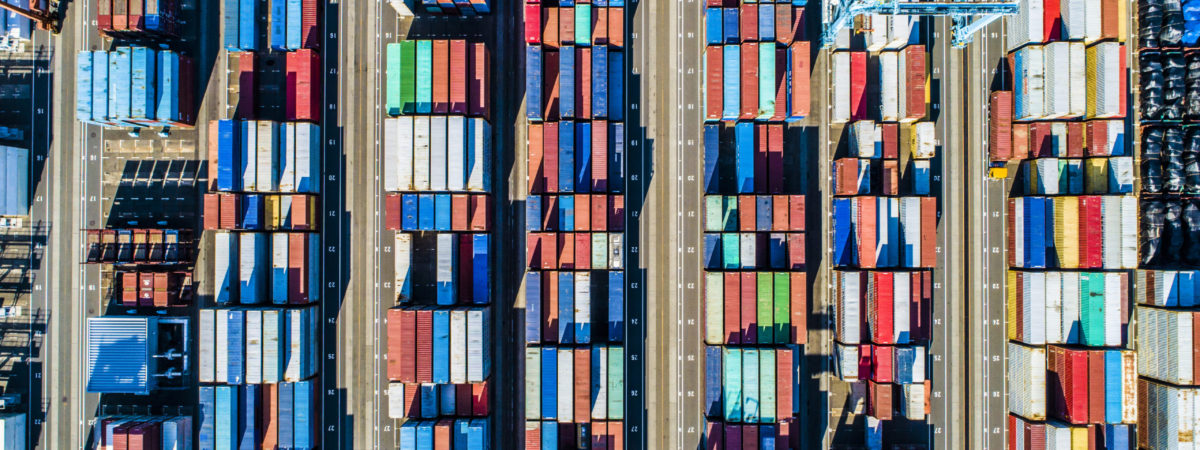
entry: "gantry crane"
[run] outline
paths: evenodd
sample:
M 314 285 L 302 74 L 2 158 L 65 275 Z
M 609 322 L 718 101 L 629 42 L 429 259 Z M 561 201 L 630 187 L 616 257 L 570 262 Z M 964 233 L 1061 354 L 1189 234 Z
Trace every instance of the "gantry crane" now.
M 0 8 L 11 11 L 19 15 L 32 20 L 38 24 L 39 29 L 48 30 L 56 34 L 61 30 L 61 20 L 59 12 L 59 0 L 28 0 L 30 7 L 24 7 L 4 2 L 0 2 Z M 33 6 L 41 1 L 46 1 L 48 4 L 44 11 L 38 9 Z
M 830 48 L 834 45 L 838 32 L 845 28 L 856 15 L 865 14 L 950 16 L 953 20 L 952 33 L 952 44 L 960 48 L 970 42 L 974 33 L 1004 15 L 1016 14 L 1018 10 L 1018 1 L 963 2 L 947 1 L 913 1 L 909 2 L 893 0 L 849 0 L 849 2 L 837 5 L 830 21 L 825 24 L 821 39 L 822 48 Z

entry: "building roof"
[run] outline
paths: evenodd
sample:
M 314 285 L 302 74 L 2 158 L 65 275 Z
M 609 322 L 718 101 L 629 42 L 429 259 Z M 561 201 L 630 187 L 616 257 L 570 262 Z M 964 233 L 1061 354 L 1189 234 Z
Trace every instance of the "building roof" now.
M 152 338 L 156 325 L 156 319 L 152 317 L 96 317 L 88 319 L 87 335 L 88 357 L 88 378 L 87 391 L 94 393 L 122 393 L 146 395 L 155 389 L 155 378 L 153 374 L 153 357 L 156 340 Z

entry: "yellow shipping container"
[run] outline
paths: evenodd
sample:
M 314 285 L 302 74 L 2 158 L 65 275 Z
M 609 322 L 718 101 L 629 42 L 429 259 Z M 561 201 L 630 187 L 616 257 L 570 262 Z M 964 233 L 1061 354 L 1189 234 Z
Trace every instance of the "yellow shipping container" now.
M 1085 160 L 1085 192 L 1089 194 L 1104 194 L 1109 192 L 1109 167 L 1108 158 L 1090 158 Z
M 279 195 L 263 195 L 264 209 L 265 209 L 264 218 L 264 228 L 269 231 L 279 229 Z
M 1066 268 L 1078 268 L 1080 244 L 1079 239 L 1079 228 L 1078 197 L 1071 196 L 1055 198 L 1055 230 L 1053 230 L 1056 250 L 1058 257 L 1059 267 Z
M 1020 322 L 1017 316 L 1017 272 L 1010 270 L 1006 272 L 1006 285 L 1007 283 L 1006 298 L 1007 326 L 1007 335 L 1009 340 L 1014 340 L 1018 339 L 1018 326 Z

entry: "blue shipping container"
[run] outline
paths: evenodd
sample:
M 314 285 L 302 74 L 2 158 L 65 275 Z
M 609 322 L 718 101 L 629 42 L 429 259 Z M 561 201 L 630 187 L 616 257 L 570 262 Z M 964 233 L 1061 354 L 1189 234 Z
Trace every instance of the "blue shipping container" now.
M 77 98 L 75 115 L 77 120 L 88 122 L 92 121 L 92 83 L 93 69 L 92 65 L 93 57 L 92 52 L 88 51 L 82 51 L 77 54 L 76 59 L 77 72 L 76 85 L 76 94 Z
M 257 413 L 259 409 L 259 396 L 260 390 L 258 385 L 249 384 L 242 387 L 239 422 L 241 426 L 239 437 L 239 448 L 247 450 L 257 449 L 258 433 L 257 425 L 260 419 Z
M 234 168 L 240 166 L 237 161 L 241 155 L 237 148 L 240 143 L 240 128 L 231 120 L 220 120 L 217 125 L 218 131 L 217 191 L 234 191 L 240 188 L 241 177 L 235 175 Z
M 736 120 L 739 116 L 740 112 L 740 82 L 741 78 L 740 67 L 740 47 L 737 45 L 727 45 L 723 47 L 723 61 L 722 74 L 723 86 L 722 119 Z
M 717 166 L 719 158 L 719 136 L 720 126 L 711 124 L 704 127 L 704 185 L 706 194 L 716 194 L 719 190 L 719 186 L 717 174 Z
M 542 422 L 541 427 L 541 450 L 558 450 L 559 437 L 558 432 L 558 427 L 556 422 Z
M 833 198 L 832 203 L 834 218 L 834 229 L 835 233 L 834 242 L 834 264 L 838 266 L 849 266 L 855 263 L 855 250 L 853 227 L 851 220 L 852 199 L 848 198 Z
M 767 3 L 763 3 L 758 6 L 758 33 L 760 41 L 767 42 L 775 40 L 775 5 Z
M 755 184 L 754 161 L 755 153 L 754 124 L 750 122 L 738 122 L 735 126 L 735 145 L 737 193 L 753 193 Z
M 705 8 L 706 42 L 709 45 L 719 45 L 723 43 L 722 27 L 723 15 L 723 10 L 720 8 Z
M 771 233 L 767 240 L 769 259 L 768 263 L 770 268 L 779 270 L 786 269 L 788 264 L 786 234 L 782 233 Z M 759 238 L 764 235 L 758 234 Z
M 542 272 L 530 270 L 526 272 L 525 291 L 526 296 L 525 343 L 537 343 L 542 341 L 541 332 L 541 309 L 542 304 L 541 287 L 541 278 Z
M 180 111 L 179 97 L 186 94 L 181 92 L 180 77 L 180 55 L 174 51 L 163 50 L 158 52 L 158 75 L 159 85 L 156 93 L 157 97 L 157 104 L 155 110 L 155 118 L 165 125 L 170 123 L 182 121 L 182 115 Z
M 608 338 L 610 342 L 616 343 L 623 342 L 625 325 L 624 320 L 624 291 L 625 285 L 624 272 L 620 271 L 608 271 Z
M 773 197 L 769 195 L 758 195 L 756 198 L 756 231 L 771 231 L 773 225 L 772 222 L 772 213 Z
M 109 54 L 105 51 L 92 51 L 92 65 L 93 69 L 92 80 L 92 121 L 100 123 L 107 122 L 110 115 L 108 109 L 110 104 L 109 99 L 109 90 L 108 86 L 109 82 Z
M 433 333 L 433 343 L 432 347 L 433 359 L 432 379 L 434 383 L 446 384 L 450 382 L 450 312 L 447 310 L 435 310 L 432 317 Z
M 565 45 L 559 53 L 559 91 L 560 117 L 564 119 L 576 117 L 575 103 L 575 59 L 576 53 L 573 47 L 567 47 Z
M 200 420 L 198 436 L 198 443 L 200 448 L 204 448 L 211 449 L 216 447 L 216 409 L 217 405 L 216 400 L 216 389 L 212 386 L 198 386 L 199 398 L 198 402 L 199 408 L 198 420 Z
M 295 388 L 295 383 L 285 383 L 278 384 L 278 396 L 279 400 L 278 415 L 279 419 L 278 438 L 278 446 L 281 448 L 289 448 L 293 446 L 294 442 L 294 425 L 296 412 L 294 397 Z
M 418 219 L 419 215 L 418 210 L 418 198 L 417 194 L 402 194 L 402 221 L 401 228 L 404 230 L 419 230 L 419 226 Z
M 557 352 L 555 348 L 543 348 L 541 355 L 541 410 L 543 419 L 552 420 L 557 418 Z M 543 437 L 545 437 L 546 429 L 543 429 Z
M 624 92 L 624 53 L 617 51 L 610 51 L 607 56 L 608 72 L 608 119 L 616 121 L 621 121 L 624 117 L 624 111 L 626 107 Z M 609 184 L 613 183 L 610 179 Z
M 736 43 L 740 41 L 739 22 L 739 13 L 738 8 L 733 7 L 731 8 L 722 8 L 724 27 L 723 25 L 724 39 L 724 43 Z
M 1047 223 L 1046 210 L 1044 198 L 1038 197 L 1025 197 L 1023 207 L 1024 211 L 1025 249 L 1025 268 L 1046 268 L 1046 252 L 1045 227 Z
M 480 305 L 490 304 L 490 253 L 489 249 L 490 245 L 490 238 L 488 234 L 478 233 L 472 236 L 473 255 L 472 260 L 473 281 L 471 290 L 473 303 Z
M 242 0 L 225 0 L 223 11 L 224 39 L 224 45 L 227 50 L 232 51 L 236 51 L 240 49 L 239 41 L 240 35 L 239 29 L 240 19 L 239 7 Z
M 258 16 L 257 12 L 258 1 L 254 0 L 240 0 L 239 7 L 238 45 L 242 50 L 253 51 L 258 50 L 257 46 L 258 24 Z
M 574 231 L 575 213 L 575 198 L 571 195 L 559 196 L 558 203 L 558 231 Z
M 257 194 L 247 194 L 243 196 L 243 205 L 242 228 L 250 230 L 258 230 L 262 228 L 261 224 L 262 212 L 262 196 Z
M 244 310 L 226 310 L 228 323 L 227 334 L 228 357 L 227 361 L 228 383 L 232 385 L 239 385 L 244 382 L 245 364 L 245 353 L 244 344 L 245 340 L 244 319 Z M 226 411 L 233 411 L 236 409 L 231 408 Z
M 294 416 L 293 443 L 292 448 L 300 450 L 313 449 L 317 444 L 314 434 L 316 415 L 315 383 L 312 379 L 295 383 L 293 395 L 294 403 Z
M 584 193 L 589 193 L 591 185 L 591 166 L 592 162 L 591 145 L 591 122 L 577 122 L 575 126 L 576 130 L 575 137 L 575 164 L 574 179 L 575 192 Z
M 120 122 L 129 119 L 131 114 L 131 93 L 132 51 L 131 47 L 117 47 L 116 55 L 110 57 L 110 70 L 109 87 L 110 105 L 115 106 L 115 119 Z
M 237 438 L 240 434 L 240 426 L 237 413 L 239 402 L 237 386 L 222 385 L 215 388 L 216 410 L 215 430 L 216 444 L 213 448 L 217 450 L 231 450 L 239 448 Z
M 433 418 L 438 416 L 438 409 L 439 397 L 437 391 L 438 385 L 434 384 L 421 384 L 417 386 L 418 392 L 416 400 L 419 404 L 418 409 L 421 418 Z
M 594 117 L 603 118 L 608 116 L 608 64 L 607 64 L 609 52 L 605 46 L 597 46 L 592 48 L 592 60 L 591 64 L 592 72 L 592 113 Z M 598 11 L 603 14 L 603 9 Z
M 717 346 L 706 346 L 705 351 L 705 402 L 704 413 L 706 417 L 721 417 L 723 411 L 721 399 L 722 391 L 722 361 L 721 348 Z
M 704 267 L 707 269 L 717 270 L 721 268 L 722 256 L 720 235 L 715 233 L 704 233 Z
M 296 50 L 302 48 L 302 37 L 301 33 L 302 29 L 300 25 L 302 20 L 302 4 L 301 0 L 288 0 L 286 14 L 286 24 L 291 24 L 291 26 L 287 26 L 286 37 L 286 46 L 288 50 Z
M 525 226 L 526 231 L 541 231 L 542 219 L 542 197 L 539 195 L 528 195 L 526 201 L 526 228 Z
M 270 25 L 269 42 L 272 49 L 279 51 L 287 51 L 287 18 L 288 0 L 269 0 L 269 15 Z
M 526 66 L 526 82 L 525 86 L 526 102 L 526 119 L 539 121 L 543 119 L 542 80 L 543 75 L 542 68 L 542 50 L 540 45 L 526 46 L 525 56 Z
M 450 416 L 456 415 L 456 406 L 457 396 L 456 385 L 452 384 L 439 385 L 438 396 L 438 409 L 443 415 Z
M 452 227 L 451 221 L 452 217 L 451 206 L 452 208 L 452 199 L 450 193 L 440 193 L 435 195 L 434 203 L 435 211 L 435 230 L 440 231 L 450 231 Z
M 418 194 L 418 220 L 419 224 L 418 229 L 422 231 L 431 231 L 435 229 L 435 198 L 434 194 Z
M 558 188 L 560 193 L 570 193 L 575 191 L 574 182 L 575 151 L 574 146 L 574 136 L 575 132 L 574 122 L 565 121 L 560 123 L 558 127 L 559 133 L 559 184 Z
M 558 272 L 559 280 L 559 298 L 558 343 L 567 344 L 575 343 L 574 330 L 575 326 L 574 321 L 574 272 Z
M 1122 419 L 1122 395 L 1116 394 L 1123 392 L 1125 387 L 1122 382 L 1123 373 L 1122 368 L 1122 356 L 1120 350 L 1106 350 L 1104 353 L 1104 384 L 1106 393 L 1114 393 L 1111 395 L 1105 395 L 1104 405 L 1105 417 L 1105 421 L 1109 423 L 1119 423 Z
M 609 172 L 608 185 L 611 193 L 621 193 L 624 191 L 625 179 L 625 152 L 625 128 L 623 123 L 610 123 L 610 130 Z

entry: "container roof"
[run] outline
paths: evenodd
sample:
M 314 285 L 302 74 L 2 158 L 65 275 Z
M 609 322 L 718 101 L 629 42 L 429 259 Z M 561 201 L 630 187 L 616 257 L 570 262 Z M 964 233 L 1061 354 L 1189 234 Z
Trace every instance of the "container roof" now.
M 156 320 L 150 317 L 97 317 L 88 319 L 87 335 L 88 339 L 88 378 L 87 391 L 95 393 L 122 393 L 148 395 L 155 387 L 155 380 L 153 376 L 152 360 L 154 341 L 152 335 Z

